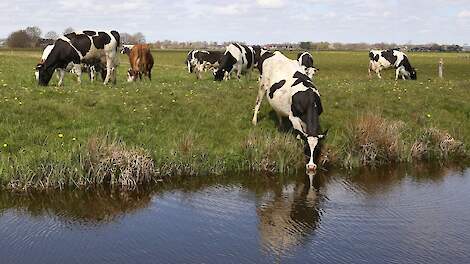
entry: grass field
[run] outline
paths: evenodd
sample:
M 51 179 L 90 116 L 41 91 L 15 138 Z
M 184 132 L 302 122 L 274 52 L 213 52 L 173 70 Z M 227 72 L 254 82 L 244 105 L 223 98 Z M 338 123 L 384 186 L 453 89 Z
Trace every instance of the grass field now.
M 178 175 L 196 175 L 219 174 L 237 171 L 258 171 L 274 173 L 288 173 L 304 169 L 302 146 L 291 134 L 278 131 L 276 118 L 265 99 L 262 106 L 257 127 L 252 126 L 251 121 L 257 90 L 257 73 L 249 80 L 215 83 L 207 72 L 202 81 L 187 73 L 184 62 L 187 53 L 178 51 L 154 51 L 156 62 L 153 72 L 153 81 L 126 83 L 125 73 L 129 65 L 126 57 L 122 56 L 117 85 L 104 87 L 100 82 L 91 84 L 85 75 L 80 86 L 70 74 L 65 80 L 63 87 L 54 87 L 58 80 L 54 77 L 49 87 L 38 87 L 34 78 L 33 69 L 40 57 L 40 51 L 2 51 L 0 53 L 0 186 L 10 188 L 43 188 L 73 185 L 80 186 L 104 183 L 127 185 Z M 382 80 L 367 78 L 368 52 L 313 52 L 320 71 L 315 82 L 322 96 L 324 111 L 321 120 L 322 128 L 330 128 L 326 142 L 324 162 L 333 166 L 349 168 L 393 162 L 411 162 L 415 160 L 431 160 L 468 159 L 469 148 L 460 144 L 470 142 L 470 59 L 464 54 L 409 53 L 410 61 L 418 70 L 418 81 L 393 81 L 394 71 L 385 72 Z M 437 62 L 442 56 L 445 62 L 445 80 L 437 79 Z

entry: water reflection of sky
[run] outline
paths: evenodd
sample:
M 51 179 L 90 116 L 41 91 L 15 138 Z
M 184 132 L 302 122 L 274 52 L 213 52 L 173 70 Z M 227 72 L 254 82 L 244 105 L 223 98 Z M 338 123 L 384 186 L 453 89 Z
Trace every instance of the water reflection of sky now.
M 3 263 L 98 263 L 269 263 L 276 262 L 287 263 L 310 262 L 325 263 L 464 263 L 470 259 L 469 209 L 470 171 L 446 170 L 424 167 L 413 170 L 404 169 L 364 171 L 352 176 L 334 175 L 321 175 L 316 180 L 314 189 L 307 188 L 301 178 L 282 179 L 243 177 L 231 177 L 203 179 L 136 192 L 122 192 L 107 190 L 56 192 L 29 194 L 0 193 L 0 254 Z

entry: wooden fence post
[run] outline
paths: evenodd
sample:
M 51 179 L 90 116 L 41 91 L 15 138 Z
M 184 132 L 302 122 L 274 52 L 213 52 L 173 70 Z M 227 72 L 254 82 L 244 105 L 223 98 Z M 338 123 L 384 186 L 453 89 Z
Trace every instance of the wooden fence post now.
M 443 58 L 440 58 L 439 63 L 438 70 L 439 78 L 442 79 L 443 79 L 443 73 L 444 63 Z

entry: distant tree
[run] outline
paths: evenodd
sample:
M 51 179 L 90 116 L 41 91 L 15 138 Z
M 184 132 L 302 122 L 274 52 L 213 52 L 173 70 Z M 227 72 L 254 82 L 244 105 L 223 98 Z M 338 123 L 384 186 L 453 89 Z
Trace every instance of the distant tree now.
M 133 34 L 132 37 L 134 44 L 140 44 L 138 43 L 142 44 L 147 42 L 146 41 L 145 36 L 140 32 L 136 32 L 138 33 Z
M 63 34 L 64 35 L 68 34 L 75 31 L 72 27 L 66 27 L 68 28 L 64 29 Z
M 128 33 L 123 32 L 125 33 L 120 33 L 121 41 L 124 44 L 141 44 L 146 43 L 146 41 L 145 36 L 140 32 L 138 32 L 132 35 Z
M 302 49 L 306 50 L 310 50 L 312 45 L 311 42 L 300 42 L 299 47 Z
M 122 33 L 120 33 L 120 37 L 122 45 L 123 44 L 133 44 L 132 37 L 132 35 L 128 33 L 124 32 Z
M 26 31 L 27 30 L 17 30 L 19 31 L 12 32 L 9 36 L 6 41 L 8 46 L 11 48 L 24 48 L 31 47 L 32 40 L 30 36 Z
M 50 39 L 55 40 L 59 38 L 59 36 L 57 32 L 53 31 L 50 31 L 46 33 L 44 37 L 47 39 Z
M 30 39 L 30 47 L 37 47 L 40 39 L 41 39 L 41 36 L 42 32 L 40 28 L 36 26 L 30 26 L 25 29 L 25 32 L 29 35 Z

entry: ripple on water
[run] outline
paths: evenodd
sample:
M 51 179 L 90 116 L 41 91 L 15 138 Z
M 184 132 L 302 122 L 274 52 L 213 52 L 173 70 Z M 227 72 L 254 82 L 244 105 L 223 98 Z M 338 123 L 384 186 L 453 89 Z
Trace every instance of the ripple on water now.
M 347 176 L 330 175 L 313 189 L 306 188 L 303 182 L 291 178 L 282 183 L 260 184 L 242 179 L 216 180 L 194 189 L 171 189 L 164 191 L 157 189 L 137 193 L 91 192 L 59 193 L 20 199 L 0 193 L 0 200 L 8 205 L 0 215 L 0 247 L 1 263 L 98 263 L 156 263 L 270 263 L 274 262 L 291 263 L 306 262 L 335 263 L 465 263 L 470 257 L 470 242 L 468 201 L 470 197 L 470 171 L 463 173 L 448 172 L 427 177 L 422 173 L 416 178 L 412 172 L 385 172 L 372 175 Z

